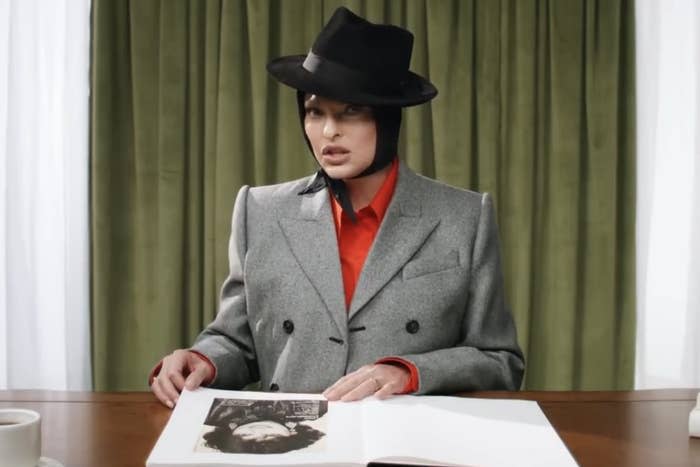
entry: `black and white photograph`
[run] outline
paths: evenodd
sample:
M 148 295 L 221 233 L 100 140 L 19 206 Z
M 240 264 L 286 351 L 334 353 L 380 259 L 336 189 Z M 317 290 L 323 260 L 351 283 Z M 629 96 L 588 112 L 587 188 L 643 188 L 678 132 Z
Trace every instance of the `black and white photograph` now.
M 323 451 L 325 447 L 324 439 L 327 433 L 326 414 L 328 410 L 328 402 L 324 400 L 264 400 L 215 398 L 204 422 L 200 438 L 195 447 L 196 452 L 216 452 L 242 454 L 282 454 L 294 451 L 315 452 Z

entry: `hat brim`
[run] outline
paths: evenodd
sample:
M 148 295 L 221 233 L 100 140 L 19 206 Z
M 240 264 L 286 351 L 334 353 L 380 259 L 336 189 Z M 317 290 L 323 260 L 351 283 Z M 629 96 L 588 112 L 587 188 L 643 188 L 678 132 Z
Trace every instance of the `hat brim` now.
M 305 54 L 281 57 L 270 61 L 267 66 L 268 72 L 279 81 L 295 89 L 348 103 L 375 106 L 389 106 L 406 107 L 421 104 L 430 100 L 437 95 L 437 90 L 434 85 L 424 78 L 408 70 L 401 87 L 391 94 L 387 95 L 381 95 L 363 90 L 350 88 L 342 76 L 332 77 L 322 77 L 308 71 L 302 65 L 306 58 Z

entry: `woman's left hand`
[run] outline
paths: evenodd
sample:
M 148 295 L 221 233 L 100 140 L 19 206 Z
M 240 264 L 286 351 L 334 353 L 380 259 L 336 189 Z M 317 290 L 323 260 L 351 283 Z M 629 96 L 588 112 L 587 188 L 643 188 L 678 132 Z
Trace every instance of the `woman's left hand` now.
M 364 365 L 355 371 L 344 376 L 322 393 L 329 401 L 354 401 L 363 399 L 369 396 L 374 396 L 381 399 L 386 398 L 394 394 L 400 394 L 410 379 L 410 372 L 402 366 L 387 364 Z

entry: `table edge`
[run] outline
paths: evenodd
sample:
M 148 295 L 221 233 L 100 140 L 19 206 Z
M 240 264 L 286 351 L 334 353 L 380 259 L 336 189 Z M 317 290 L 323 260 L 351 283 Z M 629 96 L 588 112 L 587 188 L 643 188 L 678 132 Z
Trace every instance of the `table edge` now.
M 693 400 L 697 398 L 700 388 L 669 388 L 663 389 L 624 391 L 483 391 L 455 394 L 460 397 L 514 399 L 531 400 L 541 402 L 619 402 Z M 153 395 L 147 391 L 117 392 L 63 391 L 35 390 L 0 390 L 0 401 L 11 402 L 137 402 L 150 403 L 157 402 Z

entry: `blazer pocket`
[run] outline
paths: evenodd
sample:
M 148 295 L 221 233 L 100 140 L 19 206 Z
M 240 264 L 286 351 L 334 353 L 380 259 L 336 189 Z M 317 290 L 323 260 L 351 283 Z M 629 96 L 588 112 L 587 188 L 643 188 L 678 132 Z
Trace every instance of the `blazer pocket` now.
M 427 258 L 420 258 L 406 263 L 403 269 L 403 279 L 405 280 L 415 278 L 429 274 L 435 273 L 450 269 L 459 266 L 459 255 L 457 250 L 451 250 L 448 254 L 439 256 L 434 256 Z

